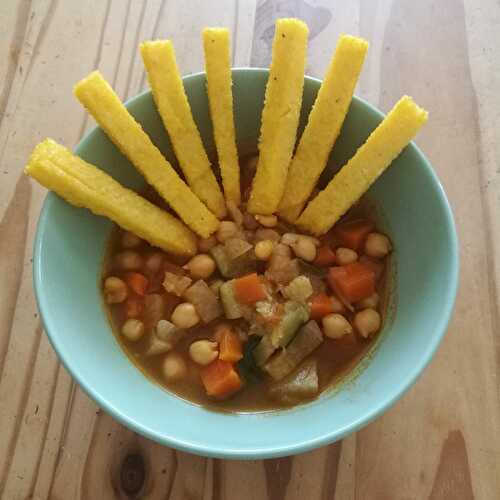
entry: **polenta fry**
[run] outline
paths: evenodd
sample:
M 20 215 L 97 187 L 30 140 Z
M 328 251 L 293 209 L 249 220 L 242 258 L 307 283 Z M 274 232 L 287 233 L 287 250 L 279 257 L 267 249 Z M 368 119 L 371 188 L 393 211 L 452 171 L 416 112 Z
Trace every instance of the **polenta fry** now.
M 209 102 L 210 111 L 213 127 L 225 197 L 227 201 L 231 201 L 238 206 L 241 201 L 240 184 L 240 173 L 236 143 L 233 109 L 232 82 L 230 54 L 230 41 L 229 30 L 222 28 L 204 28 L 203 33 L 203 38 Z
M 403 96 L 381 123 L 371 134 L 363 145 L 358 149 L 356 153 L 328 184 L 308 205 L 296 222 L 299 227 L 317 235 L 325 234 L 349 208 L 365 193 L 372 184 L 401 152 L 427 120 L 429 114 L 414 102 L 411 97 Z
M 75 95 L 103 129 L 108 136 L 121 151 L 144 176 L 148 183 L 152 185 L 184 222 L 199 235 L 205 238 L 209 236 L 217 229 L 219 222 L 179 176 L 144 131 L 141 126 L 132 116 L 121 102 L 111 87 L 98 71 L 94 71 L 75 86 L 74 91 Z
M 363 39 L 347 35 L 342 35 L 339 40 L 335 52 L 308 119 L 307 125 L 302 135 L 295 154 L 290 165 L 284 194 L 279 207 L 279 215 L 292 224 L 297 219 L 325 167 L 332 148 L 339 134 L 350 105 L 355 86 L 359 77 L 368 47 L 368 43 Z
M 284 192 L 289 165 L 295 144 L 301 106 L 307 45 L 308 29 L 306 24 L 296 19 L 277 19 L 272 52 L 272 60 L 266 89 L 259 144 L 259 159 L 247 209 L 252 214 L 271 214 L 276 211 Z
M 155 102 L 164 125 L 168 133 L 181 168 L 189 185 L 193 191 L 208 207 L 217 217 L 222 218 L 227 214 L 223 195 L 217 181 L 206 153 L 198 130 L 193 118 L 190 107 L 177 66 L 173 44 L 170 40 L 146 41 L 139 46 Z
M 193 255 L 196 251 L 196 237 L 183 223 L 173 216 L 160 209 L 132 191 L 123 187 L 103 171 L 74 155 L 67 149 L 50 139 L 46 139 L 35 148 L 25 169 L 25 173 L 35 179 L 41 184 L 59 195 L 73 205 L 86 207 L 96 214 L 106 216 L 123 228 L 133 232 L 153 245 L 172 253 L 183 255 Z

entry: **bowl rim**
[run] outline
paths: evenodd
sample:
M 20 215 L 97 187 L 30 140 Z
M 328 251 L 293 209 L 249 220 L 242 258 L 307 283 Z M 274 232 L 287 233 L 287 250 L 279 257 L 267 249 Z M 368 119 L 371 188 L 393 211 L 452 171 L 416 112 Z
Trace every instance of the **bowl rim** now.
M 124 414 L 108 400 L 101 396 L 99 390 L 90 386 L 78 372 L 72 369 L 70 361 L 65 358 L 57 342 L 57 336 L 52 333 L 58 329 L 49 312 L 43 291 L 42 267 L 43 237 L 46 226 L 49 222 L 49 213 L 52 198 L 58 196 L 51 192 L 47 193 L 39 215 L 34 243 L 33 264 L 33 281 L 37 303 L 44 330 L 59 360 L 85 393 L 100 407 L 122 424 L 140 434 L 161 444 L 183 451 L 207 457 L 234 459 L 257 459 L 272 458 L 301 453 L 335 442 L 360 429 L 389 409 L 414 384 L 433 358 L 444 336 L 452 314 L 458 288 L 459 270 L 459 262 L 458 239 L 452 210 L 442 185 L 430 162 L 416 144 L 412 140 L 407 147 L 413 151 L 431 179 L 447 222 L 445 228 L 446 236 L 450 241 L 450 273 L 446 295 L 443 299 L 443 309 L 434 329 L 435 333 L 428 341 L 426 350 L 420 361 L 404 379 L 400 379 L 387 396 L 380 398 L 378 403 L 363 415 L 346 426 L 332 431 L 321 430 L 316 438 L 284 445 L 258 449 L 238 449 L 205 445 L 179 439 L 156 432 Z M 366 100 L 354 95 L 353 99 L 381 119 L 386 115 Z M 80 139 L 74 150 L 78 155 L 78 150 L 86 145 L 100 127 L 96 125 Z M 258 72 L 268 74 L 270 70 L 266 68 L 232 67 L 232 73 Z M 151 93 L 149 88 L 124 102 L 127 107 Z M 207 76 L 205 71 L 188 74 L 182 78 L 183 82 Z M 304 79 L 320 85 L 322 80 L 306 75 Z M 315 404 L 318 399 L 309 404 Z

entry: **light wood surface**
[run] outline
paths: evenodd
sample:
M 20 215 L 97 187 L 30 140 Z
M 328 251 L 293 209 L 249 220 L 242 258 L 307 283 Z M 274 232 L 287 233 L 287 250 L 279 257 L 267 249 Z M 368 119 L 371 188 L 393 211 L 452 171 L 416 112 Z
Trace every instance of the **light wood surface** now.
M 500 29 L 500 4 L 495 0 L 281 0 L 210 0 L 86 0 L 1 0 L 0 11 L 0 494 L 6 499 L 236 499 L 309 500 L 324 499 L 500 499 L 500 326 L 499 315 L 500 245 Z M 40 325 L 32 287 L 32 245 L 37 219 L 46 192 L 21 174 L 30 150 L 46 135 L 72 147 L 92 124 L 72 95 L 72 84 L 98 67 L 125 99 L 145 88 L 144 71 L 137 48 L 140 40 L 166 36 L 174 41 L 183 74 L 203 69 L 200 31 L 205 25 L 227 25 L 233 33 L 234 66 L 268 65 L 274 19 L 288 16 L 302 17 L 311 29 L 307 74 L 322 78 L 339 32 L 363 35 L 372 43 L 357 92 L 385 111 L 405 92 L 430 111 L 430 121 L 416 141 L 431 159 L 453 206 L 460 240 L 461 276 L 457 303 L 447 336 L 432 363 L 414 387 L 383 417 L 341 442 L 303 455 L 268 461 L 235 462 L 206 459 L 164 448 L 126 429 L 102 412 L 72 381 L 56 357 Z

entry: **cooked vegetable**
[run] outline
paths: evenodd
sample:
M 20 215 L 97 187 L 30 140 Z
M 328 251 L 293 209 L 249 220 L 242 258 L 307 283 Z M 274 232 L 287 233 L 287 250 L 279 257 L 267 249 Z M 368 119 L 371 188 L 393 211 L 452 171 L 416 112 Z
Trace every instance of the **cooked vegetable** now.
M 236 223 L 232 221 L 227 221 L 225 220 L 220 223 L 216 233 L 217 240 L 221 243 L 225 243 L 228 239 L 237 237 L 240 231 L 240 230 Z
M 235 279 L 230 281 L 226 282 L 220 287 L 219 292 L 220 297 L 226 318 L 231 319 L 235 319 L 243 317 L 242 311 L 242 307 L 236 299 L 234 289 L 233 287 Z
M 184 292 L 184 296 L 195 308 L 198 315 L 204 323 L 208 323 L 213 320 L 222 315 L 222 307 L 216 295 L 208 286 L 205 281 L 199 280 Z
M 306 303 L 308 298 L 313 294 L 313 289 L 310 280 L 305 276 L 299 276 L 294 279 L 285 287 L 283 291 L 285 296 L 289 299 L 297 302 Z
M 369 308 L 370 309 L 365 309 L 357 313 L 354 318 L 354 325 L 362 337 L 366 338 L 372 335 L 377 332 L 380 328 L 381 324 L 381 319 L 380 315 L 376 310 Z
M 360 257 L 359 262 L 361 263 L 373 271 L 375 276 L 375 281 L 379 280 L 383 274 L 385 266 L 384 261 L 377 259 L 372 258 L 365 255 Z
M 310 262 L 314 261 L 316 257 L 317 253 L 317 249 L 315 244 L 310 238 L 300 236 L 296 242 L 291 245 L 294 252 L 297 257 L 305 261 Z
M 233 287 L 236 300 L 242 304 L 253 304 L 258 301 L 264 300 L 266 297 L 266 291 L 261 279 L 256 273 L 253 273 L 234 280 Z
M 193 191 L 217 217 L 222 218 L 227 214 L 223 195 L 214 174 L 191 110 L 184 88 L 180 73 L 177 65 L 174 47 L 170 40 L 156 40 L 140 43 L 140 50 L 155 103 L 161 118 L 170 138 L 174 150 L 185 178 Z
M 278 284 L 287 284 L 300 274 L 299 265 L 299 261 L 296 259 L 291 260 L 290 253 L 290 249 L 287 245 L 281 244 L 277 244 L 273 250 L 266 273 L 266 277 L 270 280 Z
M 357 251 L 361 249 L 369 233 L 373 231 L 374 225 L 372 221 L 364 219 L 357 219 L 341 223 L 335 226 L 334 232 L 343 246 Z
M 256 230 L 255 235 L 255 241 L 256 243 L 260 241 L 269 240 L 273 241 L 274 242 L 278 242 L 280 239 L 280 234 L 276 231 L 272 229 L 266 228 L 261 228 Z
M 327 315 L 323 317 L 322 322 L 323 329 L 325 336 L 333 339 L 337 339 L 342 337 L 348 334 L 352 334 L 353 330 L 352 326 L 349 322 L 343 315 L 335 313 Z
M 199 254 L 194 257 L 184 266 L 189 272 L 192 278 L 197 279 L 207 279 L 212 275 L 215 270 L 216 266 L 213 258 L 208 255 L 204 254 Z
M 339 247 L 336 251 L 336 257 L 337 265 L 342 266 L 352 263 L 358 260 L 358 256 L 357 252 L 349 248 Z
M 160 294 L 147 294 L 144 298 L 144 307 L 143 316 L 144 322 L 148 331 L 156 326 L 159 321 L 165 317 L 165 304 L 163 298 Z
M 384 235 L 380 233 L 370 233 L 367 237 L 365 244 L 365 252 L 367 256 L 380 259 L 385 257 L 392 249 L 391 244 L 388 238 Z
M 103 290 L 104 296 L 106 303 L 111 304 L 116 304 L 121 303 L 127 298 L 128 294 L 126 283 L 122 280 L 120 278 L 111 276 L 107 278 L 104 282 Z
M 167 381 L 176 382 L 184 378 L 187 374 L 187 366 L 185 361 L 181 355 L 175 352 L 171 352 L 166 355 L 163 363 L 162 368 L 163 375 Z
M 281 381 L 274 384 L 270 387 L 269 393 L 271 397 L 283 404 L 291 405 L 296 404 L 304 400 L 312 398 L 318 393 L 319 387 L 319 382 L 317 370 L 317 363 L 315 359 L 309 359 L 304 362 L 297 370 Z
M 318 248 L 316 257 L 313 263 L 317 266 L 321 266 L 326 267 L 331 266 L 335 263 L 336 257 L 335 253 L 329 244 L 325 244 Z
M 226 241 L 224 245 L 227 255 L 229 259 L 233 260 L 246 257 L 247 258 L 252 256 L 248 254 L 252 252 L 253 248 L 251 244 L 246 241 L 239 238 L 231 238 Z
M 180 329 L 187 329 L 192 327 L 199 323 L 200 318 L 193 304 L 186 302 L 178 305 L 174 310 L 171 316 L 171 320 L 176 327 Z
M 181 297 L 191 284 L 193 280 L 187 276 L 175 274 L 170 272 L 166 271 L 163 283 L 163 286 L 167 292 L 171 293 L 179 297 Z
M 163 319 L 158 322 L 156 327 L 150 335 L 148 339 L 148 346 L 145 353 L 146 356 L 152 356 L 168 352 L 173 349 L 173 348 L 186 332 L 177 328 L 174 324 L 169 321 Z
M 267 261 L 271 257 L 274 246 L 274 243 L 270 240 L 263 240 L 256 243 L 254 250 L 257 259 L 263 261 Z
M 335 311 L 334 310 L 332 301 L 332 297 L 330 297 L 324 293 L 320 293 L 312 297 L 309 303 L 309 310 L 310 318 L 315 320 L 320 319 L 325 316 Z
M 218 399 L 224 399 L 230 396 L 239 390 L 242 386 L 242 382 L 240 377 L 234 368 L 233 364 L 219 359 L 217 359 L 207 366 L 203 367 L 200 371 L 200 375 L 204 386 L 208 395 Z
M 326 187 L 310 202 L 297 220 L 297 226 L 316 235 L 325 234 L 338 220 L 367 190 L 401 152 L 413 138 L 428 118 L 428 113 L 414 103 L 410 97 L 404 95 L 394 107 L 347 163 L 333 178 Z
M 198 241 L 198 250 L 202 252 L 207 252 L 216 245 L 217 245 L 217 240 L 214 235 L 213 235 L 208 238 L 199 238 Z
M 144 323 L 137 319 L 130 318 L 123 324 L 122 329 L 122 334 L 129 340 L 135 342 L 141 339 L 144 334 L 145 330 Z
M 124 303 L 124 313 L 127 318 L 136 318 L 140 317 L 143 313 L 144 309 L 144 298 L 134 295 L 128 297 Z
M 333 290 L 339 294 L 351 303 L 357 302 L 372 295 L 375 291 L 375 274 L 371 269 L 362 263 L 358 262 L 340 267 L 334 267 L 330 268 L 328 278 L 329 283 Z
M 365 309 L 370 308 L 374 309 L 378 306 L 379 300 L 380 298 L 378 293 L 374 292 L 373 294 L 366 298 L 360 301 L 355 304 L 357 310 L 358 309 Z
M 75 86 L 74 91 L 75 95 L 103 129 L 109 137 L 120 150 L 143 175 L 146 179 L 190 228 L 201 236 L 206 238 L 216 230 L 219 224 L 218 220 L 181 178 L 144 131 L 140 125 L 125 107 L 111 87 L 98 71 L 94 71 Z M 133 227 L 124 227 L 133 231 L 143 238 L 148 239 Z M 120 199 L 121 210 L 129 205 L 124 199 Z M 172 242 L 175 242 L 175 235 L 171 234 Z M 168 217 L 165 212 L 161 212 L 164 218 Z M 142 219 L 141 224 L 146 224 L 146 220 Z M 194 249 L 186 253 L 193 254 Z M 171 248 L 165 247 L 167 251 Z
M 253 355 L 254 359 L 257 366 L 262 367 L 271 356 L 275 352 L 277 348 L 273 344 L 271 338 L 271 334 L 267 334 L 261 338 L 260 343 L 254 348 Z
M 274 327 L 271 333 L 271 341 L 274 347 L 285 347 L 291 340 L 301 325 L 309 319 L 309 314 L 307 306 L 293 301 L 288 301 L 285 305 L 285 310 L 280 322 Z
M 274 356 L 265 364 L 264 369 L 275 380 L 280 380 L 288 374 L 323 342 L 323 334 L 316 321 L 311 320 L 302 327 L 294 338 L 287 347 Z
M 241 360 L 243 356 L 242 349 L 242 343 L 238 334 L 229 328 L 225 328 L 220 334 L 219 347 L 219 359 L 233 363 L 235 363 Z
M 142 274 L 135 272 L 129 272 L 125 274 L 125 281 L 131 290 L 137 295 L 144 296 L 148 287 L 149 282 L 147 278 Z
M 237 277 L 253 271 L 256 269 L 256 261 L 251 251 L 237 259 L 230 259 L 224 245 L 218 245 L 210 249 L 210 253 L 214 259 L 222 276 L 229 278 Z
M 207 340 L 197 340 L 190 345 L 189 349 L 189 353 L 192 360 L 196 363 L 200 365 L 205 366 L 211 363 L 219 357 L 218 343 Z

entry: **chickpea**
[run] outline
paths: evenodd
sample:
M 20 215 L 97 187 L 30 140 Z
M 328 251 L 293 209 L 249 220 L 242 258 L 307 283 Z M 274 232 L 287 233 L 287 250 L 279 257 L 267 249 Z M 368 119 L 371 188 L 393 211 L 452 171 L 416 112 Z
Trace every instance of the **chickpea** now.
M 185 361 L 181 355 L 175 352 L 171 352 L 166 355 L 162 365 L 162 369 L 163 375 L 166 380 L 171 382 L 178 381 L 183 378 L 187 375 L 187 365 Z
M 268 228 L 271 228 L 276 226 L 278 222 L 278 219 L 276 215 L 255 215 L 255 218 L 258 222 L 261 225 Z
M 111 276 L 107 278 L 104 282 L 104 295 L 106 303 L 111 304 L 121 303 L 124 302 L 128 295 L 128 291 L 127 286 L 124 281 L 116 277 Z
M 129 231 L 127 231 L 123 233 L 121 240 L 122 246 L 125 248 L 132 248 L 136 247 L 140 245 L 142 241 L 138 236 L 133 233 Z
M 215 237 L 213 235 L 207 238 L 199 238 L 198 241 L 198 248 L 201 252 L 205 253 L 209 251 L 212 248 L 217 245 L 217 241 Z
M 367 238 L 365 244 L 365 252 L 367 256 L 378 258 L 383 258 L 392 251 L 392 247 L 391 243 L 388 237 L 380 233 L 370 233 Z
M 374 309 L 376 308 L 379 302 L 379 296 L 377 292 L 374 292 L 373 294 L 366 298 L 356 303 L 356 308 L 359 309 L 365 309 L 369 308 Z
M 330 297 L 332 307 L 332 311 L 335 313 L 343 313 L 345 309 L 344 305 L 343 304 L 337 297 L 333 296 Z
M 297 243 L 297 241 L 301 238 L 307 239 L 311 241 L 316 247 L 320 246 L 320 241 L 316 238 L 312 236 L 306 235 L 302 235 L 295 233 L 286 233 L 281 236 L 281 243 L 291 246 L 292 246 Z
M 160 271 L 161 267 L 163 263 L 164 255 L 160 252 L 156 252 L 149 255 L 146 259 L 145 264 L 145 268 L 152 273 L 156 273 L 156 272 Z
M 358 253 L 353 250 L 348 248 L 340 247 L 335 252 L 337 264 L 341 266 L 349 264 L 355 262 L 358 258 Z
M 381 323 L 381 318 L 379 313 L 373 309 L 369 308 L 361 311 L 356 314 L 354 318 L 354 325 L 362 337 L 366 338 L 375 333 L 380 329 Z
M 136 252 L 129 250 L 125 250 L 115 256 L 115 261 L 119 268 L 129 271 L 134 270 L 138 270 L 142 268 L 143 264 L 143 260 L 141 256 Z
M 207 279 L 212 275 L 215 270 L 216 265 L 214 260 L 209 255 L 205 254 L 198 254 L 189 261 L 183 268 L 189 270 L 191 276 L 195 279 Z
M 334 339 L 340 338 L 345 335 L 353 333 L 353 329 L 349 321 L 345 317 L 340 314 L 333 313 L 325 316 L 322 320 L 323 329 L 325 336 Z
M 130 318 L 122 325 L 121 333 L 129 340 L 135 342 L 141 339 L 145 331 L 145 327 L 143 322 L 137 319 Z
M 232 221 L 221 221 L 217 230 L 216 235 L 217 240 L 221 243 L 223 243 L 229 239 L 234 237 L 238 234 L 239 230 L 237 225 Z
M 266 261 L 270 258 L 273 251 L 274 245 L 271 240 L 262 240 L 256 244 L 254 249 L 255 255 L 257 259 L 262 261 Z
M 172 323 L 179 328 L 184 329 L 190 328 L 196 325 L 200 320 L 196 310 L 193 304 L 186 302 L 178 305 L 174 310 L 171 316 Z
M 317 250 L 316 247 L 310 238 L 305 237 L 299 237 L 296 242 L 296 243 L 291 246 L 296 256 L 301 259 L 308 262 L 312 262 L 316 257 Z
M 218 343 L 207 340 L 199 340 L 192 343 L 189 348 L 189 353 L 192 360 L 196 363 L 200 365 L 205 366 L 209 364 L 217 358 L 219 354 L 218 347 Z

